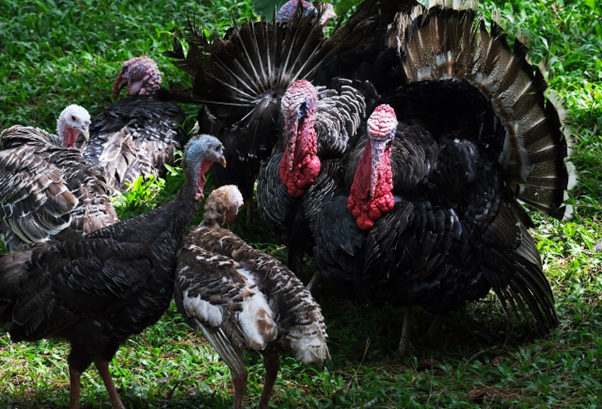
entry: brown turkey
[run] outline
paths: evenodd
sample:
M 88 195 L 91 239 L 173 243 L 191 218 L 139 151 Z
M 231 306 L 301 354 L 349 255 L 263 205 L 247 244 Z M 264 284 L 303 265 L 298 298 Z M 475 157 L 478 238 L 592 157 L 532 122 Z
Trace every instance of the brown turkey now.
M 58 136 L 37 128 L 17 125 L 4 130 L 0 135 L 0 142 L 4 148 L 0 151 L 0 235 L 8 251 L 24 250 L 34 244 L 47 241 L 51 238 L 61 240 L 75 238 L 117 222 L 118 218 L 109 198 L 112 190 L 106 183 L 103 170 L 82 157 L 81 151 L 73 147 L 80 133 L 87 139 L 89 133 L 90 117 L 85 108 L 72 104 L 62 111 L 57 122 Z
M 279 352 L 288 352 L 304 363 L 321 363 L 329 357 L 326 341 L 326 328 L 319 306 L 295 275 L 277 260 L 251 247 L 235 234 L 219 227 L 226 221 L 231 223 L 244 200 L 236 186 L 226 185 L 214 191 L 207 200 L 203 221 L 186 239 L 179 256 L 175 290 L 175 300 L 180 312 L 194 328 L 201 330 L 231 369 L 235 388 L 233 408 L 241 408 L 247 380 L 247 373 L 242 356 L 242 350 L 258 351 L 263 355 L 266 372 L 266 379 L 259 407 L 267 408 L 279 367 Z
M 189 142 L 183 162 L 186 180 L 176 199 L 139 216 L 96 231 L 79 239 L 38 245 L 29 250 L 10 254 L 0 258 L 0 321 L 13 323 L 9 330 L 12 341 L 34 341 L 46 338 L 67 340 L 72 346 L 68 359 L 70 370 L 71 387 L 70 408 L 79 408 L 80 376 L 94 361 L 115 408 L 124 408 L 113 383 L 108 366 L 119 347 L 130 335 L 139 333 L 158 320 L 168 307 L 172 296 L 177 256 L 184 234 L 199 205 L 205 180 L 204 172 L 215 162 L 225 163 L 222 144 L 214 137 L 204 135 Z
M 155 62 L 149 58 L 144 56 L 130 59 L 124 63 L 113 86 L 113 98 L 117 98 L 122 88 L 127 85 L 128 96 L 110 105 L 100 114 L 94 118 L 90 126 L 90 140 L 85 149 L 85 156 L 105 169 L 108 182 L 111 186 L 122 192 L 128 189 L 131 184 L 141 176 L 152 175 L 156 177 L 164 174 L 166 169 L 163 164 L 173 165 L 176 151 L 182 150 L 188 138 L 182 126 L 186 115 L 176 103 L 161 100 L 156 92 L 161 84 L 161 75 Z
M 367 124 L 368 135 L 362 137 L 351 155 L 333 198 L 324 205 L 315 225 L 315 256 L 320 272 L 333 292 L 360 301 L 368 299 L 408 306 L 421 306 L 429 312 L 442 316 L 464 304 L 485 297 L 492 288 L 509 315 L 520 315 L 536 323 L 542 334 L 558 325 L 553 294 L 544 274 L 535 243 L 527 229 L 534 225 L 520 203 L 525 202 L 553 217 L 562 219 L 570 210 L 563 202 L 572 183 L 566 140 L 561 130 L 561 120 L 551 101 L 546 99 L 546 84 L 541 73 L 527 62 L 525 48 L 518 40 L 511 51 L 499 26 L 494 21 L 489 32 L 474 9 L 457 10 L 438 5 L 428 10 L 421 8 L 415 10 L 413 17 L 401 16 L 390 35 L 389 43 L 403 50 L 408 83 L 383 95 L 380 101 L 388 103 L 375 110 Z M 399 352 L 408 353 L 411 325 L 411 308 L 407 308 Z

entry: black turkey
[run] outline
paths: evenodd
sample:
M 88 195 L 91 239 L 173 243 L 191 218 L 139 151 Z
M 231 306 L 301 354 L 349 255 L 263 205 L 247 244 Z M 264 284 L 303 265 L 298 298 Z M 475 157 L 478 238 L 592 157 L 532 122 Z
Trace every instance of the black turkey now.
M 76 105 L 70 105 L 61 112 L 57 124 L 58 136 L 37 128 L 17 125 L 4 130 L 0 135 L 3 149 L 0 153 L 0 236 L 9 251 L 23 250 L 34 244 L 47 241 L 51 238 L 60 240 L 74 238 L 117 222 L 118 218 L 109 198 L 112 190 L 106 185 L 103 170 L 82 157 L 81 151 L 73 147 L 80 133 L 88 139 L 90 116 L 84 108 Z
M 236 186 L 228 185 L 215 190 L 207 199 L 203 222 L 188 235 L 179 256 L 175 292 L 175 300 L 180 312 L 194 328 L 202 331 L 231 369 L 235 388 L 233 408 L 241 408 L 247 380 L 247 373 L 242 356 L 242 350 L 258 351 L 263 355 L 266 372 L 266 379 L 259 407 L 266 408 L 279 370 L 279 351 L 289 352 L 304 363 L 321 363 L 329 357 L 324 320 L 319 306 L 293 273 L 275 259 L 251 247 L 235 234 L 219 227 L 226 221 L 232 221 L 243 202 L 242 196 Z
M 65 339 L 72 345 L 69 357 L 71 388 L 70 408 L 79 408 L 80 376 L 93 361 L 100 373 L 115 408 L 123 408 L 108 369 L 108 363 L 130 335 L 139 333 L 158 320 L 168 307 L 172 296 L 177 256 L 184 234 L 198 207 L 205 181 L 204 172 L 216 161 L 225 165 L 222 144 L 215 138 L 205 135 L 188 143 L 183 163 L 186 181 L 176 199 L 135 218 L 98 230 L 79 239 L 38 245 L 29 250 L 10 254 L 0 258 L 0 322 L 11 322 L 10 333 L 12 341 L 35 341 L 44 338 Z
M 567 144 L 556 109 L 544 96 L 547 87 L 540 72 L 525 61 L 525 48 L 517 41 L 512 53 L 499 26 L 492 22 L 491 35 L 473 10 L 454 10 L 436 5 L 429 10 L 416 9 L 414 20 L 402 15 L 389 39 L 390 44 L 400 46 L 406 55 L 404 63 L 408 84 L 391 91 L 380 100 L 391 105 L 378 107 L 368 122 L 368 137 L 362 139 L 350 157 L 344 177 L 338 180 L 338 192 L 324 207 L 316 221 L 315 256 L 320 272 L 334 292 L 358 300 L 370 299 L 410 306 L 421 306 L 429 312 L 442 315 L 468 302 L 483 298 L 492 288 L 510 315 L 519 311 L 534 318 L 543 334 L 558 324 L 553 295 L 546 279 L 534 241 L 526 229 L 534 225 L 519 203 L 524 201 L 557 218 L 562 218 L 568 209 L 561 204 L 570 185 L 567 159 Z M 408 307 L 399 352 L 408 353 L 411 311 Z
M 334 175 L 341 166 L 341 159 L 348 150 L 350 146 L 354 146 L 357 132 L 361 124 L 365 119 L 365 105 L 363 95 L 348 82 L 341 80 L 337 89 L 323 89 L 319 94 L 313 85 L 307 80 L 298 80 L 286 91 L 281 101 L 284 124 L 284 135 L 279 152 L 271 157 L 261 168 L 257 188 L 257 199 L 261 216 L 268 230 L 288 245 L 288 267 L 295 271 L 300 256 L 306 251 L 311 252 L 313 245 L 312 237 L 315 217 L 321 209 L 323 202 L 331 197 L 335 186 L 333 182 Z
M 217 186 L 236 183 L 246 201 L 252 198 L 254 185 L 262 162 L 270 157 L 277 142 L 282 136 L 284 127 L 280 101 L 285 92 L 296 80 L 313 78 L 323 63 L 336 56 L 369 43 L 383 44 L 387 24 L 393 22 L 394 10 L 398 11 L 410 1 L 386 0 L 371 0 L 363 3 L 345 24 L 337 26 L 330 37 L 326 38 L 323 31 L 324 19 L 330 16 L 329 8 L 321 6 L 312 12 L 297 3 L 294 13 L 284 12 L 283 22 L 248 22 L 229 29 L 223 39 L 215 34 L 209 40 L 201 28 L 192 28 L 192 33 L 188 39 L 189 49 L 185 56 L 182 46 L 176 40 L 173 52 L 167 54 L 175 59 L 174 65 L 193 76 L 194 82 L 192 89 L 171 88 L 173 95 L 195 100 L 205 104 L 199 115 L 200 131 L 216 135 L 224 144 L 229 165 L 227 169 L 216 168 L 213 172 Z M 321 85 L 328 85 L 332 77 L 322 81 Z M 387 7 L 388 13 L 381 13 L 381 7 Z
M 127 85 L 128 96 L 110 105 L 100 114 L 94 118 L 90 127 L 90 141 L 85 150 L 85 156 L 105 169 L 109 185 L 121 191 L 127 190 L 131 184 L 141 176 L 152 175 L 157 177 L 166 173 L 163 164 L 173 165 L 176 151 L 181 150 L 187 141 L 187 136 L 182 126 L 186 115 L 176 103 L 162 100 L 156 93 L 161 83 L 161 75 L 155 62 L 151 59 L 145 56 L 131 59 L 125 62 L 113 86 L 113 98 L 117 98 L 121 89 Z

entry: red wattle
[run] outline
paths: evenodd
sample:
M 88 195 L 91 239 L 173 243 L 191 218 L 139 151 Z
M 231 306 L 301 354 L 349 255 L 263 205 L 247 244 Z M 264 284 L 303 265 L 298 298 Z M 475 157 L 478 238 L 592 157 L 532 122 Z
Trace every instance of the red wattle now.
M 288 142 L 283 155 L 279 168 L 279 173 L 282 183 L 287 187 L 287 191 L 290 196 L 294 198 L 300 198 L 305 192 L 314 182 L 320 171 L 321 165 L 320 160 L 317 155 L 317 139 L 313 125 L 313 115 L 309 115 L 294 132 L 295 127 L 291 127 L 286 139 L 295 138 Z M 291 149 L 294 149 L 292 164 L 292 170 L 288 171 L 288 160 Z
M 299 164 L 296 160 L 293 169 L 290 173 L 287 169 L 286 160 L 286 151 L 280 164 L 279 172 L 282 183 L 286 186 L 289 195 L 294 198 L 300 198 L 305 192 L 314 182 L 320 172 L 321 164 L 319 158 L 315 155 L 306 155 Z
M 371 163 L 372 157 L 370 143 L 369 141 L 359 162 L 351 189 L 347 207 L 352 216 L 356 219 L 356 223 L 360 229 L 365 230 L 372 228 L 375 222 L 382 217 L 383 214 L 393 209 L 394 205 L 394 197 L 392 193 L 393 186 L 392 179 L 392 173 L 390 163 L 390 146 L 385 152 L 378 166 L 377 179 L 375 185 L 374 195 L 370 197 L 371 175 Z

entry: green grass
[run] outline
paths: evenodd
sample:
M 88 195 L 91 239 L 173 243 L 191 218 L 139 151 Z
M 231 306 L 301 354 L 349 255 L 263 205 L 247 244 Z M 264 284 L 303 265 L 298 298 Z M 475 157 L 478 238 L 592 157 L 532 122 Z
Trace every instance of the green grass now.
M 533 212 L 539 249 L 555 295 L 561 325 L 547 337 L 536 339 L 521 326 L 510 327 L 493 296 L 451 314 L 440 337 L 429 348 L 417 343 L 411 358 L 401 358 L 395 355 L 404 311 L 390 307 L 358 306 L 331 298 L 324 289 L 319 297 L 328 326 L 331 358 L 323 368 L 304 367 L 291 358 L 285 358 L 272 401 L 272 407 L 348 408 L 443 407 L 602 407 L 602 211 L 602 36 L 602 8 L 599 1 L 486 1 L 481 7 L 488 13 L 494 3 L 501 9 L 502 24 L 510 34 L 528 40 L 533 61 L 547 60 L 549 85 L 561 96 L 568 114 L 566 131 L 573 143 L 573 161 L 579 173 L 579 183 L 568 197 L 576 212 L 571 222 L 556 222 Z M 143 2 L 118 2 L 81 0 L 72 2 L 2 0 L 0 10 L 0 130 L 15 123 L 54 129 L 57 114 L 70 102 L 83 105 L 94 115 L 111 102 L 110 88 L 122 62 L 136 55 L 148 55 L 157 60 L 167 83 L 190 81 L 160 54 L 171 47 L 172 35 L 185 27 L 187 16 L 193 14 L 209 30 L 225 31 L 230 25 L 230 14 L 254 18 L 249 1 L 222 0 L 210 6 L 182 0 Z M 132 408 L 230 407 L 233 390 L 228 369 L 202 336 L 194 335 L 172 307 L 159 323 L 132 339 L 118 352 L 111 368 L 125 406 Z M 61 342 L 11 343 L 6 335 L 0 337 L 0 408 L 32 408 L 67 407 L 69 391 L 67 346 Z M 181 175 L 177 170 L 161 181 L 141 183 L 118 200 L 120 217 L 131 217 L 171 198 L 182 182 Z M 110 402 L 97 372 L 92 368 L 83 376 L 82 401 L 83 408 L 110 408 Z M 260 358 L 252 355 L 246 357 L 250 373 L 246 405 L 258 404 L 265 373 Z M 239 222 L 235 231 L 260 248 L 282 257 L 286 251 L 259 228 L 249 229 Z M 428 328 L 431 316 L 416 310 L 414 330 L 415 339 Z M 189 128 L 194 120 L 196 107 L 187 107 Z M 304 274 L 311 275 L 311 259 Z

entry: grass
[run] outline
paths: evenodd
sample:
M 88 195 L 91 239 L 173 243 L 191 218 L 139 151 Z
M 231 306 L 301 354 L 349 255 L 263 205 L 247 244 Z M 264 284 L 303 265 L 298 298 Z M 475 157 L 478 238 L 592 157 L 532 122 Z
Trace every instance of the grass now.
M 600 208 L 602 197 L 602 9 L 599 1 L 487 1 L 481 7 L 488 14 L 494 4 L 501 10 L 502 24 L 512 36 L 528 40 L 533 61 L 546 60 L 549 85 L 561 96 L 567 111 L 567 131 L 573 143 L 573 161 L 579 173 L 579 183 L 567 199 L 575 208 L 573 220 L 559 223 L 535 213 L 536 236 L 546 272 L 553 287 L 561 325 L 547 337 L 536 339 L 521 326 L 509 327 L 493 296 L 451 314 L 441 335 L 432 346 L 416 345 L 411 358 L 402 359 L 394 354 L 400 332 L 403 311 L 389 307 L 359 306 L 331 298 L 324 291 L 320 296 L 329 331 L 332 357 L 323 368 L 304 367 L 291 358 L 285 358 L 272 401 L 272 407 L 348 408 L 443 407 L 602 407 L 602 224 Z M 170 48 L 173 34 L 184 27 L 188 15 L 194 15 L 209 30 L 225 31 L 230 25 L 230 15 L 254 18 L 249 1 L 222 0 L 210 6 L 182 0 L 157 0 L 150 3 L 79 0 L 72 2 L 2 0 L 0 10 L 0 129 L 19 123 L 54 130 L 57 115 L 69 102 L 83 105 L 94 115 L 111 102 L 110 88 L 122 61 L 139 54 L 155 57 L 167 81 L 189 82 L 161 53 Z M 172 307 L 158 324 L 129 340 L 116 356 L 111 369 L 125 405 L 132 408 L 230 407 L 233 390 L 228 369 L 201 335 L 194 335 Z M 46 341 L 12 344 L 7 335 L 0 337 L 0 408 L 48 408 L 68 406 L 68 349 L 63 343 Z M 181 174 L 176 170 L 163 181 L 142 182 L 120 198 L 120 217 L 131 217 L 169 199 L 181 184 Z M 82 403 L 84 408 L 111 407 L 98 373 L 92 369 L 83 376 Z M 258 404 L 265 373 L 259 357 L 247 356 L 250 373 L 246 405 Z M 249 230 L 240 222 L 236 231 L 259 248 L 282 256 L 285 251 L 260 229 Z M 425 332 L 432 317 L 416 310 L 414 335 Z M 187 107 L 190 128 L 197 108 Z

